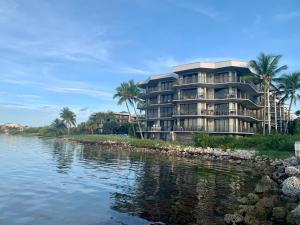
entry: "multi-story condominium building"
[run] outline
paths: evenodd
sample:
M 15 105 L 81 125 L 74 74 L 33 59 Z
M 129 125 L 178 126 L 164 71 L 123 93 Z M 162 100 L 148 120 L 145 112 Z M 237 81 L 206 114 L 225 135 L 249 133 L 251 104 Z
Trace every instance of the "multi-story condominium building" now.
M 251 73 L 247 62 L 230 60 L 230 61 L 207 63 L 200 62 L 181 65 L 173 67 L 173 73 L 162 74 L 149 77 L 149 79 L 139 82 L 139 87 L 144 89 L 144 104 L 139 105 L 140 110 L 145 110 L 144 133 L 145 137 L 151 138 L 174 139 L 188 139 L 192 137 L 191 133 L 198 132 L 203 132 L 222 135 L 226 134 L 235 135 L 247 135 L 254 134 L 261 130 L 263 117 L 262 109 L 263 93 L 261 88 L 261 84 L 251 82 L 244 78 Z
M 124 112 L 113 112 L 114 115 L 118 123 L 122 125 L 123 124 L 134 122 L 138 121 L 137 120 L 137 119 L 136 115 L 129 115 L 129 113 L 122 111 Z

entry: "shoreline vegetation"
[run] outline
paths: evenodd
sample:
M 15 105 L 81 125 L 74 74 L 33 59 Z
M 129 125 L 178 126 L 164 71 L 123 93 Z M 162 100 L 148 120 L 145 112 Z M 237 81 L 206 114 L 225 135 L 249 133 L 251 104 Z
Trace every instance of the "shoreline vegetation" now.
M 296 135 L 290 135 L 272 134 L 267 136 L 257 135 L 242 138 L 238 138 L 227 136 L 216 136 L 203 133 L 199 133 L 194 135 L 192 144 L 188 144 L 177 142 L 170 142 L 154 139 L 142 139 L 133 137 L 126 135 L 93 134 L 76 134 L 54 136 L 51 132 L 50 134 L 34 131 L 36 132 L 24 132 L 25 135 L 34 135 L 42 137 L 46 137 L 61 138 L 65 140 L 75 141 L 87 144 L 108 144 L 116 146 L 117 145 L 138 148 L 149 148 L 149 151 L 154 151 L 164 153 L 172 154 L 180 156 L 189 155 L 196 155 L 200 157 L 204 155 L 220 155 L 229 153 L 234 155 L 241 151 L 246 152 L 248 151 L 252 158 L 261 159 L 260 158 L 273 160 L 278 159 L 285 159 L 294 156 L 294 145 L 295 141 L 300 140 L 300 136 Z M 186 152 L 190 152 L 190 154 L 186 154 Z M 232 157 L 237 159 L 240 157 Z

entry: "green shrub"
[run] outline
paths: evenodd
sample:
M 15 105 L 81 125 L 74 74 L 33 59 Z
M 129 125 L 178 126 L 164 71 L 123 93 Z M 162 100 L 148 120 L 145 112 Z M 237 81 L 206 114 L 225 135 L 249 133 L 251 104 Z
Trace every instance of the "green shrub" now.
M 194 134 L 193 140 L 196 146 L 203 147 L 211 147 L 216 148 L 216 147 L 225 149 L 226 148 L 235 149 L 239 148 L 244 149 L 255 149 L 259 151 L 281 151 L 292 152 L 294 149 L 294 145 L 295 141 L 300 141 L 300 135 L 291 135 L 273 134 L 264 136 L 262 135 L 258 135 L 241 137 L 237 138 L 238 137 L 224 136 L 218 136 L 206 134 Z

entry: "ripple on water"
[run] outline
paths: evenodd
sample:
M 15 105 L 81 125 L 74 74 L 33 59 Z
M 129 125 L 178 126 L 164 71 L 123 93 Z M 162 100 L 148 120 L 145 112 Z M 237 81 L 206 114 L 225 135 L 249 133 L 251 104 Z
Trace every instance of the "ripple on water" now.
M 236 198 L 254 188 L 253 184 L 259 174 L 251 168 L 191 159 L 186 159 L 134 152 L 114 150 L 106 146 L 88 146 L 49 139 L 42 139 L 34 137 L 8 136 L 0 135 L 0 225 L 30 225 L 34 224 L 45 225 L 59 224 L 64 225 L 114 225 L 125 224 L 138 225 L 149 224 L 149 221 L 162 221 L 168 224 L 176 225 L 187 224 L 222 224 L 222 216 L 236 207 Z

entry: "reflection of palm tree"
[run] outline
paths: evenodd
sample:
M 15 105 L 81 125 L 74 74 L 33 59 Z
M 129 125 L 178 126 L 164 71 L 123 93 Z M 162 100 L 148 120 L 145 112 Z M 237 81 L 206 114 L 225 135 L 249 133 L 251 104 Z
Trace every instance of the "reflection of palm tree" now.
M 60 114 L 60 116 L 65 123 L 66 123 L 68 130 L 68 134 L 69 136 L 71 126 L 73 125 L 74 127 L 76 124 L 76 116 L 74 112 L 70 111 L 68 107 L 64 107 L 66 108 L 63 108 Z

